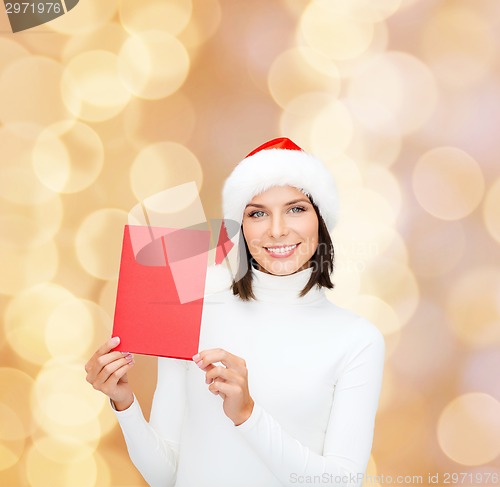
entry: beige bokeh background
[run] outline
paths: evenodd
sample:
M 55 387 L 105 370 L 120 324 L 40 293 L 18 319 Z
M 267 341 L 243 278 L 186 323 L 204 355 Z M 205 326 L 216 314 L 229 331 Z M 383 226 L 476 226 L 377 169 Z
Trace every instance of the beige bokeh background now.
M 326 0 L 322 1 L 206 0 L 83 0 L 70 12 L 52 23 L 12 35 L 5 12 L 0 12 L 0 310 L 0 486 L 67 487 L 146 485 L 129 460 L 121 433 L 106 399 L 85 382 L 84 363 L 111 331 L 122 233 L 128 211 L 139 201 L 163 189 L 195 180 L 207 218 L 221 218 L 220 196 L 223 180 L 242 157 L 265 140 L 285 135 L 323 160 L 338 181 L 342 220 L 332 234 L 337 253 L 335 287 L 328 298 L 371 319 L 385 335 L 387 347 L 386 367 L 367 485 L 397 484 L 428 483 L 429 474 L 444 484 L 446 472 L 467 475 L 452 482 L 471 485 L 500 484 L 500 172 L 498 168 L 500 112 L 500 2 L 496 0 Z M 156 379 L 155 358 L 138 356 L 131 380 L 147 416 Z

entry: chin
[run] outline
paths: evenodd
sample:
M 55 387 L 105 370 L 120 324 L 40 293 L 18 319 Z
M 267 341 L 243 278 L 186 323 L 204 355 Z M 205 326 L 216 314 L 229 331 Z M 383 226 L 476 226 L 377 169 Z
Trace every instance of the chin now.
M 299 271 L 304 265 L 304 263 L 287 263 L 267 262 L 259 263 L 260 269 L 265 272 L 275 275 L 281 276 L 293 274 Z

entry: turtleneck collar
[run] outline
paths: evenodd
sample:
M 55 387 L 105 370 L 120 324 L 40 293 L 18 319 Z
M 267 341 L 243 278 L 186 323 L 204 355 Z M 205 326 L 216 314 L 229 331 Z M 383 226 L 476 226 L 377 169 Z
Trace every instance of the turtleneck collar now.
M 292 305 L 303 305 L 317 303 L 327 300 L 324 289 L 314 286 L 304 297 L 299 297 L 299 293 L 306 285 L 312 273 L 312 268 L 308 268 L 289 275 L 280 276 L 266 273 L 257 269 L 252 267 L 252 288 L 257 301 L 271 303 L 284 303 Z

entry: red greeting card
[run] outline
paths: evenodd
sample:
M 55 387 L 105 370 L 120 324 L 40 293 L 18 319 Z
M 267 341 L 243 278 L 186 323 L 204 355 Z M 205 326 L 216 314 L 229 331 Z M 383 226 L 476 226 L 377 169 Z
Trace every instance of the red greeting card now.
M 210 240 L 210 232 L 206 230 L 181 229 L 125 225 L 112 336 L 120 336 L 120 345 L 114 350 L 189 360 L 198 350 L 204 291 Z

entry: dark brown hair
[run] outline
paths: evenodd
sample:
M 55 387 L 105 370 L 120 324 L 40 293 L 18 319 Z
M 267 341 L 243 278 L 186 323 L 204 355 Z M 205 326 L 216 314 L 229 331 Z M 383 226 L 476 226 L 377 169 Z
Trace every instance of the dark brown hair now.
M 316 284 L 319 288 L 324 287 L 330 289 L 335 288 L 330 277 L 333 271 L 334 265 L 334 249 L 332 241 L 325 223 L 310 195 L 309 197 L 318 219 L 318 245 L 315 252 L 309 261 L 309 266 L 313 268 L 311 274 L 310 278 L 305 286 L 299 294 L 300 297 L 305 296 Z M 243 301 L 249 301 L 256 298 L 252 289 L 252 267 L 256 267 L 256 262 L 250 253 L 245 238 L 244 240 L 247 263 L 247 272 L 239 281 L 233 281 L 232 288 L 233 295 L 238 295 Z

